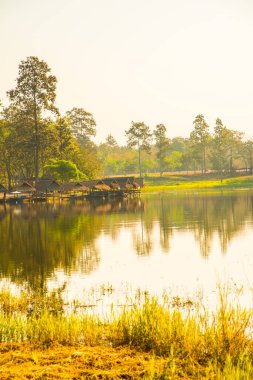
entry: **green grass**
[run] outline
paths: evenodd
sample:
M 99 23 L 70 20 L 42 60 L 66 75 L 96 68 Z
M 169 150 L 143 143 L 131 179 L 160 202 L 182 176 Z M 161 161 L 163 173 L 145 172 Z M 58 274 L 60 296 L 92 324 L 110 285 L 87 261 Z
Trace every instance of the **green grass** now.
M 0 295 L 0 343 L 29 343 L 37 347 L 46 348 L 56 345 L 73 346 L 73 345 L 115 347 L 125 347 L 142 352 L 152 353 L 155 361 L 157 357 L 165 359 L 163 367 L 149 378 L 166 379 L 182 378 L 189 379 L 253 379 L 253 309 L 243 309 L 233 301 L 229 302 L 226 291 L 221 292 L 219 307 L 213 312 L 208 311 L 201 303 L 195 304 L 191 302 L 172 302 L 167 295 L 159 302 L 157 298 L 149 296 L 145 293 L 140 293 L 138 297 L 131 301 L 132 307 L 124 306 L 121 313 L 117 313 L 112 309 L 110 313 L 102 318 L 87 311 L 64 313 L 63 301 L 60 293 L 54 292 L 48 295 L 31 295 L 23 293 L 19 296 L 14 296 L 10 292 L 3 290 Z
M 253 187 L 253 176 L 249 176 L 231 177 L 220 179 L 216 178 L 212 175 L 193 175 L 177 176 L 171 175 L 159 177 L 149 175 L 151 176 L 146 177 L 144 181 L 145 187 L 141 190 L 144 192 L 160 192 L 173 190 L 191 190 L 198 189 L 196 190 L 215 189 L 233 189 L 244 188 L 248 189 Z

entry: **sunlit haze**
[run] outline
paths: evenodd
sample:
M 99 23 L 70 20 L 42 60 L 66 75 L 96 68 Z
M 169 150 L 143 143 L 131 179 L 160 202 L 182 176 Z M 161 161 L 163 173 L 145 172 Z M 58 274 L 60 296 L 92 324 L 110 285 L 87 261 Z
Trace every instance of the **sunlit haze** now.
M 74 107 L 81 107 L 93 114 L 97 124 L 96 142 L 102 142 L 110 132 L 121 145 L 126 143 L 125 130 L 129 128 L 131 121 L 143 121 L 153 129 L 159 123 L 165 124 L 168 131 L 168 137 L 181 136 L 188 137 L 192 129 L 194 117 L 201 112 L 212 127 L 219 116 L 228 128 L 246 132 L 248 137 L 253 137 L 253 57 L 252 48 L 253 26 L 253 2 L 249 0 L 226 1 L 222 0 L 91 0 L 0 0 L 0 24 L 1 46 L 0 75 L 0 99 L 7 105 L 6 92 L 14 87 L 20 61 L 34 55 L 46 61 L 58 80 L 57 91 L 57 105 L 62 113 Z

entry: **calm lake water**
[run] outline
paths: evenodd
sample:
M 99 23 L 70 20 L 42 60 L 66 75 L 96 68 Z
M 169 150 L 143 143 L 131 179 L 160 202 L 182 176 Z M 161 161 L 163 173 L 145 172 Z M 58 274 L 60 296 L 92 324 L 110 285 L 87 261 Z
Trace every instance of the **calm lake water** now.
M 189 295 L 201 291 L 211 294 L 217 292 L 217 283 L 228 283 L 237 290 L 242 288 L 253 289 L 253 192 L 237 191 L 233 193 L 200 194 L 202 193 L 144 195 L 139 199 L 99 203 L 79 202 L 81 203 L 29 204 L 0 207 L 0 272 L 1 284 L 28 285 L 35 289 L 40 288 L 49 289 L 64 284 L 69 298 L 80 298 L 91 289 L 114 289 L 117 296 L 140 289 L 159 295 L 165 290 L 179 294 Z

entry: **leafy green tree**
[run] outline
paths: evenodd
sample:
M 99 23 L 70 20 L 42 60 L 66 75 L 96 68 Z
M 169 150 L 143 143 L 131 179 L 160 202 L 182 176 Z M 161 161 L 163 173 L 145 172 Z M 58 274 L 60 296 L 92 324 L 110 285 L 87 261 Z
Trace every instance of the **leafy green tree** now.
M 141 151 L 143 150 L 149 152 L 151 147 L 151 139 L 152 135 L 150 131 L 150 128 L 143 122 L 133 122 L 132 120 L 131 127 L 124 133 L 126 133 L 127 139 L 127 143 L 129 147 L 137 147 L 138 151 L 138 155 L 139 169 L 140 177 L 142 177 L 141 158 Z
M 54 123 L 49 119 L 45 119 L 41 122 L 40 127 L 39 133 L 40 145 L 40 155 L 39 157 L 42 168 L 54 157 L 57 157 L 57 134 L 56 132 Z
M 214 133 L 212 147 L 212 153 L 211 157 L 213 164 L 214 169 L 215 169 L 221 174 L 222 172 L 228 168 L 228 162 L 229 142 L 229 138 L 230 134 L 228 129 L 224 126 L 221 120 L 222 119 L 217 118 L 216 120 L 216 124 L 214 129 Z
M 180 168 L 182 164 L 182 152 L 177 151 L 173 151 L 170 155 L 170 156 L 166 158 L 166 162 L 168 167 L 171 171 L 175 171 L 173 170 Z
M 93 146 L 95 147 L 77 147 L 79 148 L 78 152 L 74 155 L 73 160 L 81 171 L 90 179 L 95 178 L 102 176 L 103 172 L 103 165 L 97 154 L 97 149 L 95 145 Z
M 113 149 L 118 148 L 118 144 L 115 138 L 110 134 L 109 134 L 106 139 L 106 142 L 107 146 L 113 150 Z
M 14 130 L 12 124 L 6 120 L 2 119 L 0 122 L 0 160 L 2 171 L 7 178 L 7 184 L 9 189 L 11 188 L 13 176 L 17 167 L 17 158 L 16 151 L 14 143 Z
M 91 137 L 96 135 L 96 123 L 94 118 L 92 114 L 86 111 L 82 108 L 78 108 L 74 107 L 69 111 L 65 112 L 70 121 L 71 125 L 71 131 L 73 135 L 77 140 L 80 145 L 84 147 L 88 145 L 89 145 Z
M 45 173 L 52 176 L 57 180 L 66 181 L 70 180 L 74 180 L 87 179 L 87 176 L 79 170 L 75 164 L 73 162 L 65 160 L 60 160 L 52 159 L 50 163 L 44 167 Z
M 171 144 L 171 150 L 175 150 L 184 153 L 186 149 L 186 147 L 188 143 L 188 140 L 189 139 L 178 136 L 173 138 L 172 137 Z
M 235 168 L 234 167 L 234 163 L 237 158 L 239 158 L 240 153 L 243 146 L 242 143 L 243 133 L 235 130 L 232 130 L 228 129 L 228 139 L 229 163 L 229 170 L 231 174 L 232 174 Z
M 205 120 L 203 114 L 198 114 L 193 122 L 194 126 L 194 130 L 190 133 L 190 138 L 192 145 L 192 150 L 194 151 L 196 159 L 200 160 L 202 172 L 205 172 L 207 169 L 207 153 L 209 144 L 211 140 L 211 136 L 209 132 L 209 127 Z
M 106 139 L 105 142 L 100 144 L 97 150 L 98 156 L 101 162 L 103 162 L 104 171 L 107 172 L 107 164 L 109 159 L 112 154 L 117 152 L 120 151 L 120 148 L 117 142 L 114 137 L 110 134 L 109 134 Z
M 16 118 L 16 111 L 12 105 L 6 108 L 5 108 L 2 114 L 2 122 L 5 126 L 2 130 L 2 156 L 5 160 L 5 172 L 9 188 L 13 182 L 21 179 L 25 177 L 30 179 L 33 175 L 34 171 L 34 142 L 33 125 L 31 124 L 31 120 L 27 119 L 24 115 L 19 115 L 19 118 Z
M 56 90 L 56 77 L 50 74 L 50 69 L 46 62 L 43 61 L 34 56 L 31 56 L 21 62 L 19 66 L 19 71 L 16 88 L 7 92 L 15 113 L 16 120 L 22 119 L 26 119 L 28 123 L 31 123 L 33 127 L 34 143 L 34 162 L 35 178 L 37 182 L 39 175 L 39 157 L 41 148 L 40 135 L 40 129 L 42 116 L 44 111 L 49 111 L 54 113 L 58 112 L 55 106 Z
M 126 174 L 135 173 L 138 169 L 138 167 L 136 161 L 136 151 L 135 151 L 131 149 L 124 148 L 120 148 L 116 151 L 114 151 L 109 154 L 105 163 L 105 175 Z
M 58 117 L 55 123 L 55 127 L 57 136 L 58 148 L 58 155 L 60 159 L 64 159 L 68 158 L 68 153 L 69 155 L 70 150 L 74 149 L 74 144 L 73 137 L 71 131 L 71 124 L 70 120 L 66 117 Z
M 168 138 L 166 136 L 166 127 L 162 124 L 160 124 L 156 126 L 154 133 L 155 138 L 156 156 L 158 160 L 159 164 L 159 169 L 160 175 L 161 177 L 166 168 L 167 164 L 166 158 L 168 154 L 170 147 L 170 142 Z
M 185 144 L 184 149 L 182 153 L 182 169 L 188 171 L 193 168 L 193 156 L 191 150 L 191 146 L 190 139 L 185 139 Z
M 247 168 L 248 170 L 249 168 L 251 175 L 253 172 L 253 140 L 251 139 L 246 141 L 243 144 L 242 155 Z

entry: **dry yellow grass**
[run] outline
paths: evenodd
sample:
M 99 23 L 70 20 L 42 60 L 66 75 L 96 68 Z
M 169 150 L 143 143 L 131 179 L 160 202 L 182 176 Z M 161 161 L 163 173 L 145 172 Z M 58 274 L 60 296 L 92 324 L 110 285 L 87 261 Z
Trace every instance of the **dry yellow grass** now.
M 127 307 L 118 315 L 113 312 L 102 320 L 96 315 L 90 315 L 85 312 L 66 314 L 62 309 L 61 294 L 56 292 L 51 294 L 34 296 L 34 310 L 30 312 L 30 298 L 26 293 L 16 296 L 3 290 L 0 295 L 0 380 L 47 379 L 124 379 L 163 380 L 167 379 L 216 380 L 248 380 L 253 379 L 253 309 L 249 308 L 245 309 L 229 298 L 229 289 L 220 289 L 219 304 L 215 311 L 208 311 L 201 302 L 197 303 L 172 302 L 166 294 L 160 302 L 156 297 L 150 297 L 146 292 L 138 294 L 131 308 Z
M 138 352 L 125 347 L 124 348 L 98 347 L 74 346 L 56 346 L 43 350 L 37 349 L 31 345 L 22 343 L 24 344 L 0 344 L 0 379 L 8 380 L 39 379 L 116 379 L 134 379 L 153 378 L 156 372 L 163 371 L 166 361 L 164 358 L 154 358 L 151 354 Z

